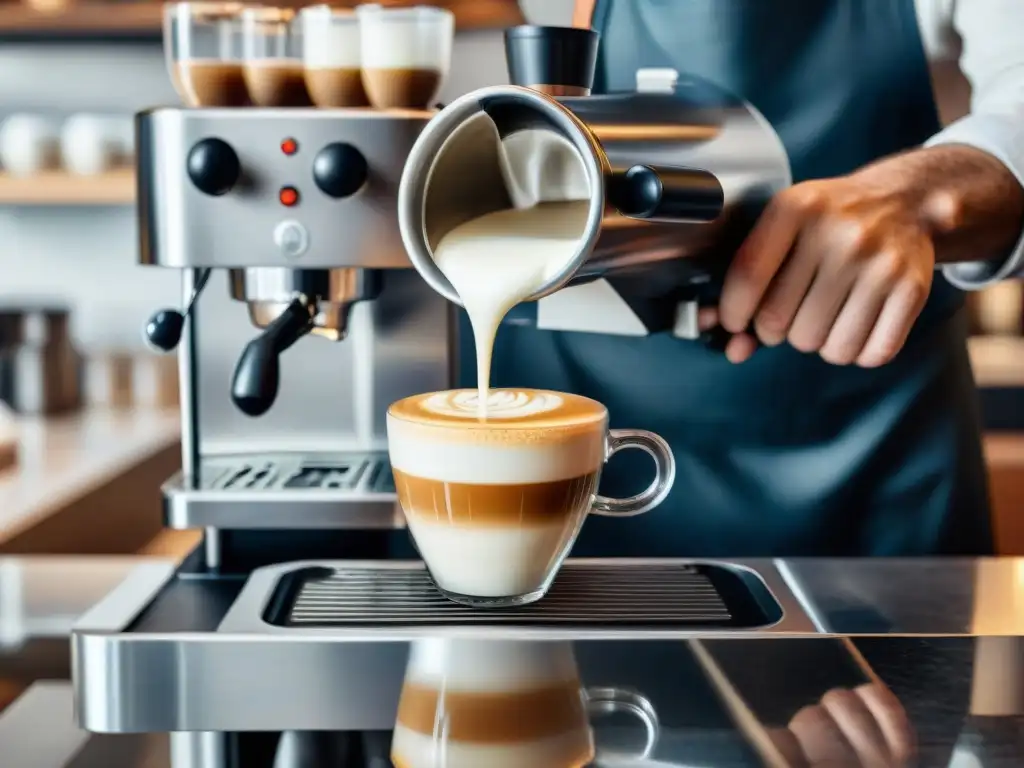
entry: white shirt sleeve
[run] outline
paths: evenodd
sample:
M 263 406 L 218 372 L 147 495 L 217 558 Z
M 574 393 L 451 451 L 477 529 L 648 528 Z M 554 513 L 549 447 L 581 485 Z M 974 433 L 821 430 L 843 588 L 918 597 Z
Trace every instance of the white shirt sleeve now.
M 956 0 L 952 22 L 962 41 L 961 69 L 972 85 L 971 113 L 952 124 L 928 141 L 925 146 L 949 144 L 970 145 L 999 159 L 1024 186 L 1024 0 Z M 964 289 L 975 290 L 1010 277 L 1024 276 L 1024 232 L 1013 252 L 1003 259 L 992 262 L 955 264 L 944 267 L 945 276 L 953 284 Z

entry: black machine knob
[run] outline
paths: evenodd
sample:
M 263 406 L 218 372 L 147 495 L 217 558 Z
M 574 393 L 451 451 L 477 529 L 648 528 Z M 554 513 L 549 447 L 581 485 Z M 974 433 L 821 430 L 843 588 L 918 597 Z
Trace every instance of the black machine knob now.
M 185 320 L 184 313 L 173 309 L 164 309 L 155 313 L 150 319 L 145 328 L 145 335 L 150 344 L 161 351 L 168 352 L 172 351 L 180 342 Z
M 233 376 L 231 396 L 234 403 L 245 414 L 253 417 L 262 415 L 270 409 L 277 396 L 280 379 L 279 355 L 312 329 L 314 315 L 308 302 L 303 298 L 297 298 L 290 303 L 283 313 L 266 327 L 261 335 L 249 342 L 239 360 Z
M 708 223 L 717 219 L 724 211 L 724 191 L 718 179 L 711 173 L 700 169 L 635 165 L 624 171 L 614 173 L 609 180 L 609 200 L 623 215 L 643 219 L 655 219 L 703 223 Z
M 205 287 L 210 275 L 210 269 L 205 268 L 197 271 L 197 276 L 188 305 L 183 312 L 175 309 L 164 309 L 157 312 L 151 317 L 145 328 L 145 336 L 150 345 L 163 352 L 170 352 L 179 344 L 183 331 L 185 319 L 191 314 L 194 304 Z
M 190 151 L 187 160 L 187 172 L 194 185 L 201 191 L 208 195 L 219 196 L 227 193 L 234 187 L 240 176 L 241 168 L 238 156 L 231 146 L 221 139 L 207 138 L 196 143 Z
M 362 153 L 352 145 L 341 142 L 328 144 L 319 151 L 313 161 L 313 177 L 317 186 L 324 194 L 337 199 L 348 197 L 360 189 L 365 182 L 368 174 L 368 165 Z

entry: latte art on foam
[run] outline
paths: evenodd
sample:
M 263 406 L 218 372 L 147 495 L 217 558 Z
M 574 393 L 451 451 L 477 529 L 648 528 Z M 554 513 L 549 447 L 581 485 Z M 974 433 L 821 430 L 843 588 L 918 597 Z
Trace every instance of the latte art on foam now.
M 563 405 L 563 398 L 552 392 L 527 392 L 511 390 L 490 390 L 486 402 L 486 411 L 488 418 L 501 419 L 515 419 L 529 417 L 555 410 Z M 423 410 L 442 416 L 469 418 L 478 418 L 480 411 L 479 395 L 476 391 L 437 392 L 422 402 Z

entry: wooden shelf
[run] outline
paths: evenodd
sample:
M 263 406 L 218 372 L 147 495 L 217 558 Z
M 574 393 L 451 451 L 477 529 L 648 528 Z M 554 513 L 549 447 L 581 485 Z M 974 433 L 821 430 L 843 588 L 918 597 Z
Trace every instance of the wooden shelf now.
M 59 171 L 47 172 L 25 177 L 18 177 L 0 174 L 0 205 L 128 205 L 133 203 L 136 195 L 135 178 L 133 169 L 120 169 L 96 176 L 77 176 Z
M 994 388 L 1009 388 L 1024 387 L 1024 338 L 1009 336 L 977 336 L 970 339 L 968 345 L 976 382 L 979 387 Z
M 79 36 L 132 36 L 160 37 L 162 25 L 162 4 L 158 2 L 70 2 L 65 9 L 48 12 L 33 9 L 16 0 L 0 0 L 0 36 L 52 36 L 56 37 Z M 500 28 L 523 23 L 524 19 L 516 0 L 433 0 L 432 4 L 447 8 L 455 14 L 457 29 L 462 30 Z M 383 4 L 396 6 L 421 4 L 423 0 L 383 0 Z M 360 0 L 335 0 L 329 4 L 339 7 L 352 7 L 359 4 Z M 298 7 L 310 4 L 303 0 L 288 0 L 281 5 Z
M 52 13 L 36 10 L 14 0 L 8 0 L 0 4 L 0 35 L 52 35 L 57 36 L 80 35 L 105 35 L 154 36 L 161 34 L 162 18 L 162 6 L 158 3 L 71 3 L 63 10 L 56 10 Z

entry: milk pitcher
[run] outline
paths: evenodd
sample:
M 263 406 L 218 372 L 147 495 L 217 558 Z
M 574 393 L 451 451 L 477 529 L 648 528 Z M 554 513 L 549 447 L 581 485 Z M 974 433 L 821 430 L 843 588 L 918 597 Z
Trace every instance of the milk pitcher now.
M 401 180 L 398 198 L 400 231 L 412 264 L 435 290 L 457 304 L 460 298 L 434 262 L 433 252 L 444 235 L 464 222 L 494 211 L 559 201 L 587 201 L 588 211 L 573 258 L 529 299 L 540 303 L 538 322 L 548 328 L 648 334 L 670 329 L 683 338 L 696 335 L 696 299 L 705 286 L 712 286 L 770 198 L 792 182 L 786 151 L 774 130 L 754 107 L 707 81 L 662 69 L 639 70 L 634 91 L 590 96 L 600 35 L 589 29 L 523 26 L 505 31 L 505 49 L 511 85 L 482 88 L 456 99 L 433 118 L 412 148 Z M 586 328 L 580 301 L 554 301 L 556 292 L 579 300 L 585 292 L 562 292 L 563 288 L 594 282 L 583 303 L 594 309 L 597 294 L 631 309 L 632 318 L 621 331 L 608 327 L 608 309 L 598 310 L 600 328 Z

